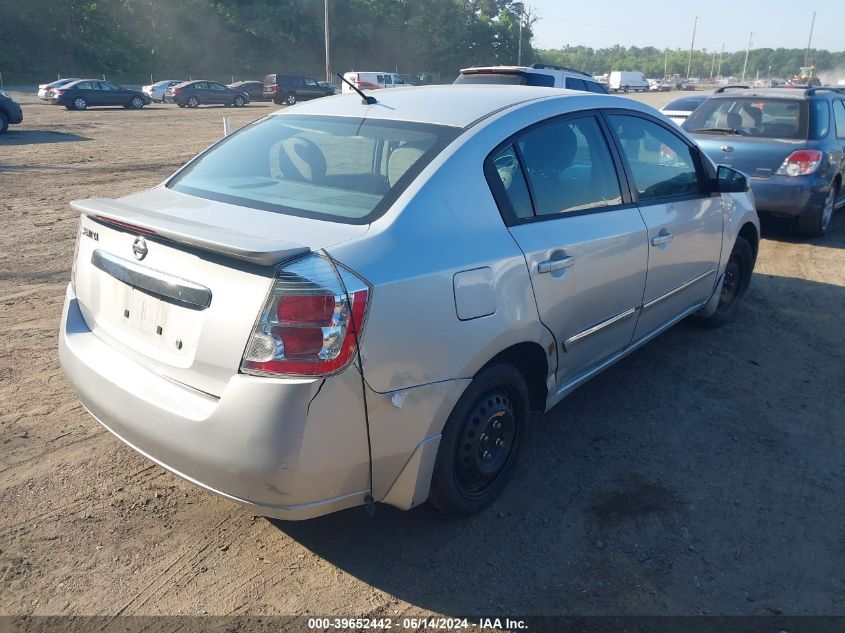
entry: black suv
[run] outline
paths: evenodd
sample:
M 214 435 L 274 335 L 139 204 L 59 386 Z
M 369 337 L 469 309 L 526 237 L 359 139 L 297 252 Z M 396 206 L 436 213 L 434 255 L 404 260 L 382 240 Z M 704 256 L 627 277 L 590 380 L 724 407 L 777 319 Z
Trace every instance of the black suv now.
M 9 124 L 18 124 L 22 122 L 23 118 L 21 106 L 12 99 L 7 93 L 0 91 L 0 134 L 6 133 Z
M 270 99 L 278 105 L 286 104 L 292 105 L 299 101 L 322 97 L 334 94 L 334 88 L 322 86 L 313 78 L 304 76 L 277 74 L 267 74 L 264 79 L 263 97 Z

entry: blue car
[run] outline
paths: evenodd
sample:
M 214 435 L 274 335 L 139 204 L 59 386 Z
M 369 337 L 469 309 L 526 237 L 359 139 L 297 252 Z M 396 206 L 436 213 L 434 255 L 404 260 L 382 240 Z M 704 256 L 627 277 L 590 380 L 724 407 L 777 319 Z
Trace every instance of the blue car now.
M 796 218 L 799 232 L 808 236 L 821 236 L 829 231 L 834 210 L 845 203 L 845 189 L 842 185 L 845 169 L 845 96 L 839 88 L 812 87 L 804 89 L 781 88 L 728 90 L 711 96 L 684 122 L 683 127 L 715 163 L 726 165 L 748 174 L 759 214 Z

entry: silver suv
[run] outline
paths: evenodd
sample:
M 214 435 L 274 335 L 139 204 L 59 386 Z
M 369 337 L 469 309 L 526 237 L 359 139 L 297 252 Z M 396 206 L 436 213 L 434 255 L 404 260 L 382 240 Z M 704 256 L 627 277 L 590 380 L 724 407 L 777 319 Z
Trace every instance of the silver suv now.
M 652 108 L 627 99 L 521 86 L 437 86 L 384 92 L 372 105 L 352 94 L 290 107 L 259 120 L 207 149 L 159 186 L 124 198 L 75 201 L 82 219 L 60 332 L 60 362 L 87 410 L 117 437 L 164 468 L 264 515 L 297 520 L 376 501 L 407 509 L 428 500 L 450 513 L 472 513 L 491 503 L 507 481 L 528 428 L 529 410 L 546 411 L 582 383 L 689 315 L 711 326 L 731 320 L 751 278 L 760 228 L 744 175 L 714 165 L 679 128 Z
M 521 85 L 545 87 L 553 87 L 604 94 L 608 94 L 607 89 L 587 73 L 569 68 L 545 64 L 536 63 L 529 67 L 517 66 L 500 66 L 474 67 L 461 69 L 459 76 L 455 79 L 454 84 L 474 84 Z

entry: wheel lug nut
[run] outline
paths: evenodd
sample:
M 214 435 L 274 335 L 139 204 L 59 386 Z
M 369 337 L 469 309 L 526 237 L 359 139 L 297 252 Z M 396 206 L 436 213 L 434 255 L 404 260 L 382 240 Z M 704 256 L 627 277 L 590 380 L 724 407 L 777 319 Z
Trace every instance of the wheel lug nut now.
M 484 460 L 489 461 L 492 457 L 491 453 L 488 451 L 484 451 L 483 455 L 482 456 Z
M 497 448 L 501 448 L 504 444 L 502 438 L 498 438 L 495 443 L 495 444 Z
M 500 421 L 495 421 L 492 426 L 493 426 L 493 428 L 497 430 L 501 428 L 501 426 L 502 426 Z
M 479 437 L 479 440 L 482 442 L 486 442 L 489 438 L 489 436 L 485 433 L 481 433 Z

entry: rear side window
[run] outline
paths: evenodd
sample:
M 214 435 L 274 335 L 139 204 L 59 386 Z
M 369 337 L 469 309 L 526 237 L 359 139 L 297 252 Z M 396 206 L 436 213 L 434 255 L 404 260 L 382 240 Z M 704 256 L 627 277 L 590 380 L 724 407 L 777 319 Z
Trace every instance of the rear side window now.
M 487 84 L 510 85 L 526 85 L 548 87 L 554 87 L 554 77 L 550 75 L 538 73 L 527 73 L 516 71 L 518 72 L 477 72 L 463 73 L 458 76 L 454 83 L 459 84 Z
M 845 139 L 845 101 L 838 100 L 835 101 L 833 106 L 834 112 L 834 116 L 837 139 Z
M 550 215 L 592 209 L 621 204 L 621 190 L 608 147 L 600 128 L 593 116 L 559 121 L 533 128 L 521 136 L 517 143 L 534 199 L 536 215 Z
M 566 77 L 565 87 L 568 89 L 583 91 L 586 91 L 587 88 L 585 82 L 581 79 L 570 77 Z
M 640 202 L 679 196 L 696 195 L 702 192 L 701 183 L 693 157 L 692 149 L 678 136 L 656 123 L 639 117 L 613 114 L 608 117 L 619 140 L 624 155 L 628 162 Z
M 662 110 L 677 111 L 693 111 L 705 100 L 698 98 L 691 98 L 687 97 L 673 100 L 664 106 Z
M 590 81 L 585 81 L 586 86 L 588 91 L 599 94 L 608 94 L 607 90 L 600 84 L 596 82 Z
M 534 215 L 532 202 L 522 167 L 517 156 L 513 145 L 509 145 L 494 154 L 490 160 L 495 171 L 496 177 L 500 183 L 506 199 L 514 216 L 520 219 L 530 218 Z
M 808 139 L 807 113 L 808 109 L 807 101 L 792 99 L 782 99 L 751 97 L 739 97 L 737 98 L 711 98 L 704 102 L 689 118 L 684 125 L 685 130 L 692 132 L 718 133 L 731 132 L 745 136 L 765 138 Z
M 811 120 L 810 139 L 822 139 L 828 136 L 830 129 L 830 113 L 827 100 L 823 99 L 810 100 Z
M 268 211 L 347 223 L 365 224 L 380 216 L 413 179 L 460 131 L 456 128 L 407 122 L 337 117 L 275 115 L 259 121 L 232 135 L 199 157 L 167 183 L 168 188 L 195 196 Z

